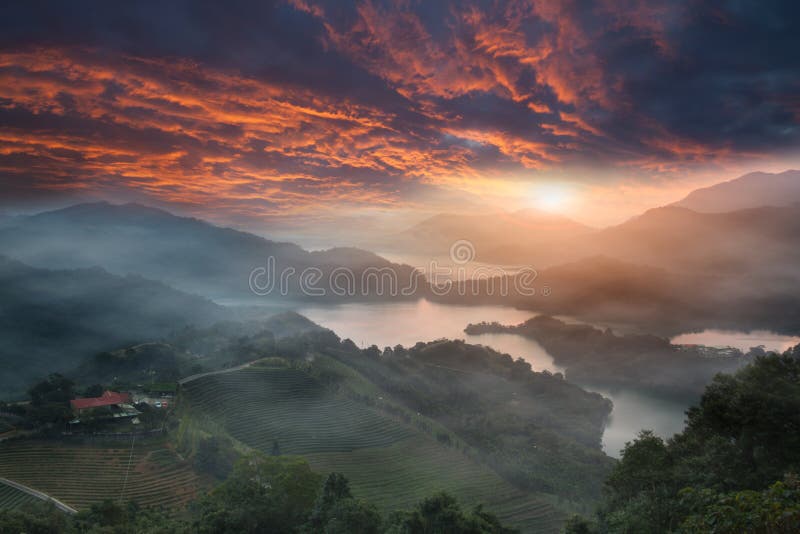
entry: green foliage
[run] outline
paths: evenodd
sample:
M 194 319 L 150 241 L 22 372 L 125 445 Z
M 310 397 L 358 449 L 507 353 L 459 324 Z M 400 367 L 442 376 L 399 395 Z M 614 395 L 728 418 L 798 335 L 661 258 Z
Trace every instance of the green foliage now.
M 800 363 L 792 353 L 757 357 L 752 364 L 732 375 L 718 375 L 707 388 L 698 406 L 689 410 L 687 428 L 666 443 L 650 432 L 642 432 L 635 441 L 626 445 L 620 461 L 607 481 L 605 501 L 599 512 L 601 528 L 613 532 L 670 532 L 674 531 L 703 532 L 796 532 L 800 499 L 795 477 L 776 483 L 787 474 L 800 472 Z
M 203 377 L 183 385 L 182 393 L 186 408 L 197 418 L 218 421 L 231 436 L 249 446 L 266 453 L 297 454 L 334 451 L 350 451 L 356 448 L 388 445 L 409 436 L 409 430 L 367 406 L 341 395 L 323 385 L 309 373 L 298 368 L 276 368 L 252 367 L 233 372 Z
M 408 348 L 396 347 L 385 357 L 376 355 L 374 350 L 348 350 L 347 342 L 328 352 L 342 363 L 355 369 L 412 413 L 420 413 L 450 431 L 434 430 L 434 436 L 442 445 L 452 444 L 451 432 L 461 438 L 504 478 L 523 490 L 557 495 L 579 507 L 593 505 L 600 498 L 603 481 L 610 471 L 613 461 L 600 451 L 600 436 L 611 405 L 599 395 L 589 393 L 551 374 L 533 372 L 529 364 L 488 348 L 459 341 L 441 340 Z
M 503 534 L 516 532 L 503 526 L 496 517 L 478 507 L 469 512 L 464 512 L 455 498 L 445 493 L 440 493 L 422 501 L 412 511 L 393 514 L 389 521 L 387 532 L 401 534 Z
M 71 528 L 76 532 L 95 534 L 148 534 L 189 533 L 189 526 L 183 522 L 171 518 L 160 511 L 153 509 L 143 509 L 134 503 L 128 502 L 123 504 L 107 500 L 92 506 L 88 511 L 80 513 L 71 520 Z
M 35 407 L 40 407 L 52 404 L 68 404 L 73 395 L 73 382 L 60 374 L 54 373 L 49 376 L 47 380 L 38 383 L 31 387 L 28 392 L 31 400 L 31 404 Z
M 673 462 L 665 442 L 650 431 L 642 431 L 634 442 L 626 444 L 622 452 L 622 460 L 613 471 L 606 484 L 608 499 L 604 516 L 605 522 L 616 532 L 655 532 L 661 530 L 665 525 L 671 528 L 674 522 L 673 516 L 675 504 L 674 495 L 678 488 L 672 474 Z
M 151 509 L 142 509 L 133 503 L 121 504 L 106 500 L 75 516 L 70 516 L 58 510 L 50 504 L 38 503 L 10 511 L 0 511 L 0 534 L 139 534 L 180 534 L 189 532 L 188 525 L 165 515 L 159 511 Z
M 800 472 L 800 360 L 788 355 L 758 357 L 755 362 L 733 375 L 720 375 L 708 386 L 699 406 L 689 411 L 687 429 L 676 439 L 675 450 L 683 457 L 704 458 L 705 470 L 700 474 L 690 465 L 684 470 L 691 485 L 700 485 L 723 490 L 750 489 L 761 489 L 781 478 L 787 471 Z
M 196 439 L 191 438 L 190 426 L 200 426 L 215 434 L 227 433 L 239 442 L 267 454 L 275 453 L 275 440 L 281 454 L 303 454 L 319 472 L 342 472 L 351 480 L 355 497 L 373 502 L 383 514 L 410 505 L 436 491 L 450 491 L 468 504 L 482 503 L 509 523 L 532 528 L 552 528 L 560 524 L 561 514 L 549 500 L 504 480 L 472 450 L 466 451 L 460 438 L 451 439 L 459 448 L 439 444 L 431 430 L 417 431 L 415 422 L 434 425 L 430 419 L 415 414 L 413 421 L 383 409 L 389 396 L 347 363 L 316 353 L 313 361 L 278 367 L 255 366 L 237 371 L 199 378 L 182 385 L 182 408 L 185 412 L 179 434 L 182 449 L 188 457 L 196 448 Z M 536 468 L 556 473 L 562 464 L 547 460 L 559 458 L 559 448 L 555 446 Z M 523 464 L 511 451 L 507 453 L 508 463 Z M 521 450 L 527 446 L 521 439 L 516 446 Z M 411 412 L 403 406 L 403 413 Z M 576 473 L 576 484 L 581 482 Z
M 262 532 L 285 533 L 292 532 L 306 521 L 313 509 L 321 481 L 321 476 L 313 472 L 306 461 L 300 458 L 286 456 L 274 457 L 254 453 L 243 458 L 237 463 L 231 476 L 199 502 L 199 518 L 195 523 L 198 533 L 258 533 Z
M 176 388 L 175 381 L 181 376 L 188 374 L 191 360 L 186 353 L 167 343 L 145 343 L 109 352 L 102 352 L 85 359 L 73 374 L 80 383 L 88 383 L 96 382 L 108 384 L 112 387 L 125 387 L 129 385 L 148 384 L 145 389 L 156 394 L 163 392 L 175 394 Z
M 26 505 L 27 504 L 38 502 L 37 498 L 10 485 L 8 485 L 0 481 L 0 510 L 4 510 L 18 508 Z
M 410 511 L 393 513 L 385 524 L 374 504 L 353 498 L 347 479 L 339 473 L 331 473 L 321 485 L 321 478 L 303 459 L 296 457 L 271 457 L 255 453 L 241 459 L 228 479 L 190 508 L 193 516 L 189 521 L 172 517 L 153 507 L 143 508 L 132 502 L 100 501 L 74 516 L 70 516 L 38 501 L 9 510 L 0 510 L 0 534 L 50 534 L 54 533 L 127 534 L 207 534 L 238 533 L 377 534 L 504 534 L 517 532 L 504 527 L 494 515 L 486 512 L 479 506 L 466 513 L 452 496 L 440 493 L 419 503 Z
M 0 534 L 50 534 L 68 532 L 70 527 L 69 518 L 53 506 L 42 503 L 34 503 L 20 508 L 4 510 L 0 510 Z
M 305 528 L 308 532 L 332 534 L 348 534 L 354 532 L 365 534 L 376 534 L 381 531 L 381 516 L 374 505 L 353 498 L 346 477 L 339 473 L 331 473 L 326 479 L 311 516 Z
M 218 479 L 225 479 L 231 474 L 238 456 L 230 439 L 226 437 L 213 435 L 199 438 L 193 460 L 193 465 L 198 471 L 209 474 Z
M 597 534 L 597 525 L 578 515 L 574 515 L 567 520 L 563 530 L 564 534 Z
M 761 492 L 749 490 L 727 493 L 721 493 L 708 489 L 697 490 L 692 488 L 683 489 L 680 494 L 684 505 L 690 510 L 689 515 L 681 524 L 681 531 L 690 534 L 699 534 L 711 532 L 718 534 L 737 534 L 741 532 L 758 533 L 789 533 L 800 532 L 800 479 L 796 476 L 787 476 L 786 481 L 778 482 Z
M 328 517 L 322 529 L 314 532 L 323 532 L 327 534 L 349 534 L 353 533 L 366 534 L 378 534 L 381 530 L 382 519 L 374 505 L 357 499 L 350 498 L 337 501 L 328 512 Z
M 55 373 L 50 375 L 48 379 L 38 383 L 31 387 L 28 392 L 31 400 L 26 417 L 28 421 L 35 425 L 51 423 L 62 423 L 68 421 L 73 417 L 69 402 L 74 396 L 74 383 L 63 375 Z

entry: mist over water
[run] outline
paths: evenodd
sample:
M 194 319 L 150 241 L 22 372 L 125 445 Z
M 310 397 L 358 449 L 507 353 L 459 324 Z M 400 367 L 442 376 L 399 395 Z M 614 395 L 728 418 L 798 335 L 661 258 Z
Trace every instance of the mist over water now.
M 684 429 L 685 412 L 690 406 L 680 401 L 649 395 L 645 392 L 623 389 L 609 390 L 587 384 L 581 384 L 585 389 L 599 393 L 612 400 L 614 407 L 609 421 L 603 434 L 603 447 L 606 454 L 616 458 L 620 458 L 620 452 L 628 441 L 632 441 L 639 432 L 644 429 L 652 431 L 663 438 L 667 438 Z
M 748 332 L 709 329 L 699 332 L 682 334 L 673 338 L 671 343 L 680 344 L 696 344 L 717 347 L 734 347 L 746 353 L 751 347 L 763 346 L 765 350 L 783 352 L 800 343 L 800 337 L 786 336 L 763 330 Z
M 559 372 L 564 370 L 553 363 L 553 359 L 537 342 L 512 334 L 499 334 L 472 336 L 464 333 L 464 328 L 470 323 L 485 321 L 497 321 L 503 324 L 518 324 L 534 316 L 533 312 L 498 306 L 458 306 L 438 304 L 423 299 L 415 302 L 389 303 L 351 303 L 333 306 L 313 306 L 301 307 L 295 310 L 315 322 L 332 330 L 342 338 L 349 338 L 362 348 L 375 344 L 381 348 L 398 344 L 409 347 L 420 341 L 427 342 L 442 338 L 453 339 L 463 339 L 469 343 L 489 346 L 500 352 L 523 358 L 537 371 Z
M 485 345 L 516 358 L 520 357 L 529 362 L 535 371 L 564 372 L 553 361 L 553 357 L 535 341 L 513 334 L 466 335 L 463 331 L 467 324 L 482 321 L 497 321 L 503 324 L 518 324 L 534 316 L 534 312 L 499 306 L 463 306 L 445 305 L 422 300 L 414 302 L 390 303 L 351 303 L 333 306 L 301 306 L 295 310 L 317 323 L 331 329 L 343 338 L 350 338 L 359 346 L 377 345 L 381 348 L 396 345 L 412 346 L 419 341 L 430 341 L 441 338 L 462 339 L 469 343 Z M 624 390 L 612 391 L 586 384 L 581 384 L 585 389 L 597 392 L 611 399 L 614 404 L 614 409 L 603 437 L 603 447 L 607 454 L 617 457 L 625 442 L 632 440 L 641 429 L 649 429 L 663 437 L 669 437 L 683 428 L 684 412 L 689 406 L 683 403 L 651 396 L 643 392 Z

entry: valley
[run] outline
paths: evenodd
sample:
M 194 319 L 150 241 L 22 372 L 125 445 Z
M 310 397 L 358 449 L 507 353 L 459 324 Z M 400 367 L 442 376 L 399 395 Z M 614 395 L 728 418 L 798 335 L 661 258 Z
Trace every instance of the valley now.
M 464 231 L 485 248 L 499 232 L 510 246 L 538 223 L 564 228 L 558 244 L 528 243 L 556 255 L 552 265 L 540 271 L 494 265 L 493 277 L 476 277 L 489 266 L 466 239 L 466 263 L 457 254 L 449 258 L 457 274 L 445 283 L 403 263 L 350 247 L 313 251 L 140 205 L 96 203 L 5 221 L 0 231 L 2 297 L 0 367 L 0 476 L 38 490 L 77 510 L 76 518 L 125 503 L 157 522 L 209 521 L 231 506 L 227 492 L 238 492 L 255 470 L 265 469 L 276 485 L 295 480 L 309 496 L 344 479 L 348 503 L 378 521 L 409 521 L 427 506 L 456 506 L 473 521 L 499 522 L 521 532 L 560 532 L 573 516 L 592 516 L 635 448 L 650 440 L 677 456 L 698 453 L 682 436 L 694 436 L 698 411 L 727 377 L 747 377 L 761 366 L 790 364 L 799 342 L 794 290 L 793 205 L 708 213 L 675 206 L 651 210 L 619 226 L 596 230 L 530 211 L 508 217 L 439 218 L 441 235 L 428 243 L 435 247 Z M 0 509 L 13 513 L 41 505 L 4 486 Z M 753 245 L 750 256 L 719 241 L 732 228 Z M 395 244 L 400 248 L 424 238 L 429 220 Z M 394 282 L 415 279 L 412 292 L 397 292 Z M 76 239 L 84 246 L 68 252 L 65 244 Z M 682 252 L 665 261 L 664 251 L 676 247 Z M 307 497 L 303 519 L 314 522 Z M 366 280 L 359 293 L 346 283 Z

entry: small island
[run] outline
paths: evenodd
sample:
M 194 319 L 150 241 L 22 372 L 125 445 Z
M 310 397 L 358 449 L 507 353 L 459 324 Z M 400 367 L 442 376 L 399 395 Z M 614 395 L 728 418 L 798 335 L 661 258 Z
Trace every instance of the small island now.
M 496 322 L 471 324 L 465 328 L 465 333 L 472 335 L 491 333 L 513 333 L 534 340 L 552 355 L 556 364 L 565 368 L 567 378 L 574 383 L 648 390 L 661 396 L 693 400 L 699 397 L 707 383 L 719 372 L 734 372 L 764 350 L 755 348 L 746 354 L 735 348 L 717 348 L 698 345 L 677 345 L 662 337 L 646 334 L 618 334 L 610 329 L 602 329 L 586 324 L 573 324 L 545 315 L 539 315 L 517 325 L 503 325 Z

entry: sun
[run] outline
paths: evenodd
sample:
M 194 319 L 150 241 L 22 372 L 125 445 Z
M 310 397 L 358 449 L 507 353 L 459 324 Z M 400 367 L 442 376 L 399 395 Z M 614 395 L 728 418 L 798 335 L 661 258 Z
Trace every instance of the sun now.
M 529 196 L 532 205 L 538 209 L 550 212 L 561 212 L 565 211 L 573 200 L 573 194 L 569 187 L 563 184 L 555 183 L 549 183 L 545 184 L 538 184 L 531 189 Z

